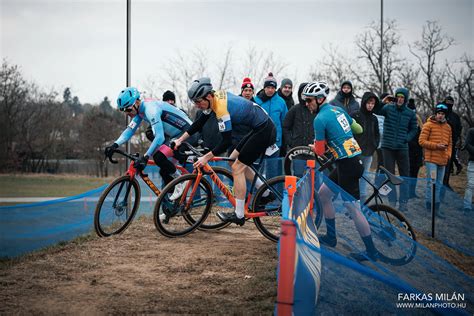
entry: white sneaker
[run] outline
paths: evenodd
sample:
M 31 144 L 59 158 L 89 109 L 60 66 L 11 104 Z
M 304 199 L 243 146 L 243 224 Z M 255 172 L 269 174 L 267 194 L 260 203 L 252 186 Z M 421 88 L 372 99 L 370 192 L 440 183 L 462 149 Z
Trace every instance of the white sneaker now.
M 166 218 L 166 215 L 164 213 L 160 213 L 159 215 L 159 219 L 162 223 Z
M 184 181 L 186 182 L 181 182 L 176 185 L 175 186 L 174 190 L 172 194 L 169 198 L 172 202 L 173 201 L 177 199 L 182 195 L 185 188 L 188 182 L 189 181 Z

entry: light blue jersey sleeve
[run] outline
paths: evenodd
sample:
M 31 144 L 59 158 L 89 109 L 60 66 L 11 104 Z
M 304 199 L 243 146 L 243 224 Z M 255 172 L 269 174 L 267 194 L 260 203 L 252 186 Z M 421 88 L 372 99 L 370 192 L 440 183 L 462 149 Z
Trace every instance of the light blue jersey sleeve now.
M 142 118 L 137 115 L 132 120 L 127 127 L 122 133 L 119 138 L 115 141 L 119 146 L 125 143 L 130 140 L 130 139 L 136 131 L 141 123 L 142 122 Z
M 145 155 L 152 156 L 158 147 L 164 143 L 165 139 L 165 134 L 163 122 L 161 117 L 162 113 L 162 108 L 155 106 L 157 107 L 148 107 L 146 110 L 146 114 L 150 121 L 151 127 L 153 131 L 155 137 Z

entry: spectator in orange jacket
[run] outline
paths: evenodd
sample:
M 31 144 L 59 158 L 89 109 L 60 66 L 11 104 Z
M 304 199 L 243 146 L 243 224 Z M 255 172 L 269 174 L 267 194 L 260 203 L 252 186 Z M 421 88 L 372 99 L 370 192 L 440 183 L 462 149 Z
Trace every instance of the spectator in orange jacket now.
M 435 107 L 435 114 L 429 118 L 423 126 L 419 139 L 419 143 L 422 147 L 424 151 L 424 158 L 427 177 L 431 178 L 432 181 L 436 181 L 435 204 L 435 208 L 439 210 L 439 204 L 440 198 L 439 194 L 447 164 L 451 158 L 452 148 L 452 133 L 450 125 L 447 123 L 446 116 L 448 109 L 447 105 L 440 103 Z M 431 210 L 431 186 L 427 184 L 426 197 L 426 207 Z M 441 216 L 440 212 L 437 213 Z

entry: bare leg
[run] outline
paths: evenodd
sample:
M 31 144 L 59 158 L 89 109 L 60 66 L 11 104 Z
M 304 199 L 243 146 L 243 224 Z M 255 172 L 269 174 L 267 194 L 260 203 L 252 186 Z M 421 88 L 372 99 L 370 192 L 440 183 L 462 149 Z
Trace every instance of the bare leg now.
M 245 169 L 247 169 L 247 166 L 238 160 L 236 160 L 232 165 L 232 171 L 234 183 L 234 194 L 236 199 L 245 200 L 246 188 Z
M 334 194 L 330 188 L 325 184 L 323 183 L 320 188 L 318 193 L 320 197 L 323 210 L 324 217 L 327 219 L 334 219 L 335 217 L 335 210 L 332 201 Z
M 371 233 L 370 227 L 367 220 L 360 210 L 360 203 L 357 201 L 353 202 L 345 202 L 344 205 L 349 211 L 350 215 L 353 220 L 357 230 L 362 238 L 370 235 Z

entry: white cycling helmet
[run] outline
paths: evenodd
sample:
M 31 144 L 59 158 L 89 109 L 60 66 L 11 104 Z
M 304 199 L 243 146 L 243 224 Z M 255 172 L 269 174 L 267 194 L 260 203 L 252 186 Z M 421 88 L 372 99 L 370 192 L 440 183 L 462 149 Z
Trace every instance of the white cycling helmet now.
M 326 82 L 322 81 L 315 81 L 317 82 L 312 82 L 306 85 L 304 89 L 302 94 L 306 96 L 317 97 L 322 97 L 326 98 L 329 94 L 330 91 L 329 86 Z

